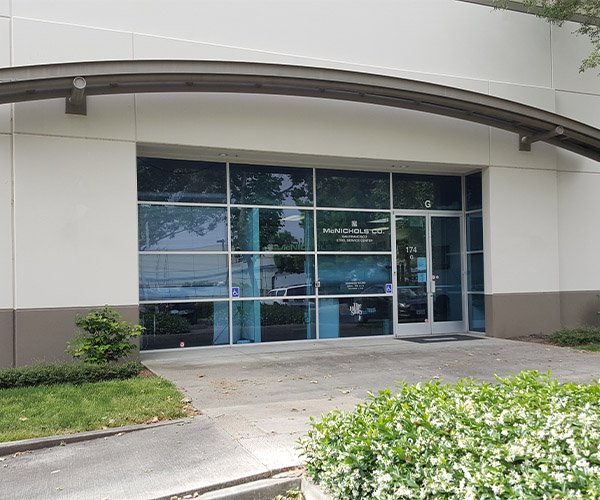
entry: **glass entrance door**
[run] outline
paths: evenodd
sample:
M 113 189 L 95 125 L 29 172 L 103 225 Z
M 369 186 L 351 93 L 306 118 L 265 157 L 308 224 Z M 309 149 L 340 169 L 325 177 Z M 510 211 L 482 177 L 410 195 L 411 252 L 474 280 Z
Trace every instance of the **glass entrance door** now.
M 466 331 L 464 315 L 461 226 L 462 222 L 462 215 L 437 215 L 431 214 L 413 215 L 395 214 L 396 253 L 395 283 L 397 292 L 395 299 L 395 334 L 401 335 L 453 333 Z

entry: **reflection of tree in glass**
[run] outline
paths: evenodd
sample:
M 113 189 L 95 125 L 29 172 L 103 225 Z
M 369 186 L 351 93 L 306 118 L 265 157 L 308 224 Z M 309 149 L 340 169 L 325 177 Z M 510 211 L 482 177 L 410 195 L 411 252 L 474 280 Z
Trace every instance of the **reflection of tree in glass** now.
M 385 174 L 373 172 L 352 172 L 329 170 L 317 170 L 317 202 L 319 206 L 354 208 L 376 208 L 389 209 L 390 205 L 389 192 L 389 174 Z
M 138 198 L 142 201 L 195 202 L 226 203 L 226 173 L 225 164 L 220 163 L 138 157 L 137 162 Z
M 215 250 L 226 250 L 226 210 L 222 208 L 169 206 L 141 205 L 139 209 L 139 221 L 138 225 L 139 237 L 139 247 L 140 251 L 173 249 L 180 250 L 192 250 L 207 246 L 211 244 L 220 243 L 221 247 Z M 221 234 L 217 233 L 210 242 L 202 242 L 201 238 L 219 229 Z M 180 237 L 179 241 L 168 241 L 175 240 Z M 222 239 L 217 239 L 220 235 Z

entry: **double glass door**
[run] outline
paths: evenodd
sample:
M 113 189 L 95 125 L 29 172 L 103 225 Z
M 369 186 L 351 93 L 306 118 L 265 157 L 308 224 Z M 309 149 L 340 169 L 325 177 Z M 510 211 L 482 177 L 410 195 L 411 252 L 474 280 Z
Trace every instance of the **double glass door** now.
M 462 219 L 460 214 L 453 215 L 425 213 L 421 215 L 407 214 L 395 212 L 395 258 L 394 283 L 397 291 L 395 299 L 395 335 L 456 333 L 466 331 L 464 316 Z

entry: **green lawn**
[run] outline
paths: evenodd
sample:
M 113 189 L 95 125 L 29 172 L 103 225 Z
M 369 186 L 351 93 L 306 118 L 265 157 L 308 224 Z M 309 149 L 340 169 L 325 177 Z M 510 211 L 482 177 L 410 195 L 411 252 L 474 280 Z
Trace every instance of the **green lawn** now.
M 600 352 L 600 344 L 587 344 L 589 345 L 584 345 L 577 347 L 580 349 L 590 351 L 596 351 Z
M 0 442 L 70 433 L 149 422 L 156 416 L 159 420 L 179 418 L 187 415 L 181 402 L 182 396 L 170 382 L 158 377 L 153 377 L 82 384 L 82 385 L 61 384 L 45 386 L 0 390 Z

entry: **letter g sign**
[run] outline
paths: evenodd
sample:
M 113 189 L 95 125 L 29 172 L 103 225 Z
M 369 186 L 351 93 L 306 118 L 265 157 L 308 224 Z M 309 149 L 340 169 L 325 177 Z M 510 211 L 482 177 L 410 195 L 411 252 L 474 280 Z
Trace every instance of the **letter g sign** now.
M 432 205 L 432 202 L 429 200 L 425 200 L 424 204 L 427 209 L 430 209 Z

